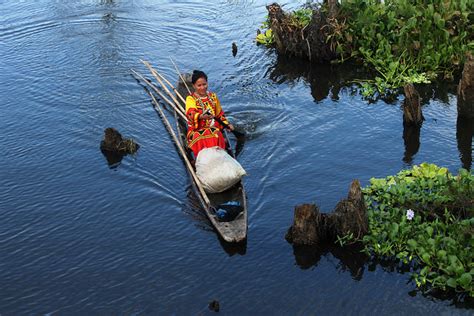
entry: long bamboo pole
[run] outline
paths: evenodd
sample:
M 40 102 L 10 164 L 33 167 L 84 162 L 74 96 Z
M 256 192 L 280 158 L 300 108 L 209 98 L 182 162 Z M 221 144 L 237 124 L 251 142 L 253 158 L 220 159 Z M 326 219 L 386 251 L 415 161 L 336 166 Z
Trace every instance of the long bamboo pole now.
M 175 133 L 160 106 L 158 102 L 151 92 L 147 91 L 152 99 L 155 109 L 158 110 L 169 133 L 174 141 L 188 168 L 204 200 L 209 208 L 211 205 L 210 201 L 207 195 L 202 186 L 202 185 L 195 172 L 184 150 L 180 144 Z
M 155 70 L 156 74 L 165 82 L 166 82 L 169 87 L 170 88 L 175 92 L 178 97 L 183 103 L 183 106 L 186 102 L 187 101 L 183 97 L 171 82 L 163 75 L 159 73 Z
M 149 62 L 142 60 L 141 61 L 150 71 L 155 78 L 160 84 L 162 87 L 167 93 L 175 103 L 177 105 L 176 110 L 182 112 L 184 115 L 184 109 L 183 109 L 178 101 L 169 90 L 158 75 L 157 71 L 151 66 Z
M 171 57 L 170 58 L 170 59 L 175 68 L 176 71 L 178 75 L 182 81 L 186 88 L 189 94 L 191 95 L 192 93 L 189 88 L 186 82 L 180 72 L 177 66 Z
M 175 111 L 177 111 L 178 115 L 180 115 L 187 123 L 187 119 L 186 117 L 182 112 L 178 110 L 174 104 L 160 91 L 145 78 L 142 75 L 135 71 L 136 70 L 131 69 L 132 72 L 141 79 L 150 87 L 165 101 L 171 106 L 172 106 Z
M 159 76 L 171 87 L 178 97 L 183 103 L 184 104 L 186 103 L 185 99 L 182 96 L 174 86 L 162 75 L 158 73 Z

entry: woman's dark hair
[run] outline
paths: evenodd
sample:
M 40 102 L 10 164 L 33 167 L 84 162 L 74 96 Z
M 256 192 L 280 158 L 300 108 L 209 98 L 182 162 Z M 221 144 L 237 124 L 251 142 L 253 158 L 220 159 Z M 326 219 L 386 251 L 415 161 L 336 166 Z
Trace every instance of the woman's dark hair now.
M 208 79 L 207 75 L 202 71 L 198 70 L 194 70 L 193 72 L 191 82 L 192 80 L 192 84 L 195 84 L 198 79 L 203 78 L 207 81 Z

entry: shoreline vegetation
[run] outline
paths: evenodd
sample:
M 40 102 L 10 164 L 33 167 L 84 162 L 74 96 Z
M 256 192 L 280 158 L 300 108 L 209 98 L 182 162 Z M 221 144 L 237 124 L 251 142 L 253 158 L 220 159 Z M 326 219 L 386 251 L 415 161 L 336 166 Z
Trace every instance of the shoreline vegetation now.
M 257 34 L 256 43 L 277 49 L 278 55 L 306 60 L 310 63 L 353 64 L 366 68 L 372 77 L 352 79 L 352 83 L 358 85 L 363 98 L 370 101 L 380 99 L 391 102 L 401 93 L 405 93 L 404 110 L 404 128 L 413 127 L 419 129 L 424 119 L 421 111 L 420 96 L 415 88 L 436 80 L 451 82 L 463 72 L 458 88 L 458 118 L 474 119 L 474 1 L 416 0 L 385 1 L 369 0 L 350 0 L 340 1 L 328 0 L 320 4 L 308 4 L 297 10 L 286 12 L 276 3 L 267 6 L 268 16 Z M 296 206 L 293 224 L 285 238 L 296 247 L 314 245 L 324 242 L 336 243 L 342 246 L 355 243 L 363 246 L 365 254 L 373 259 L 391 262 L 412 273 L 412 280 L 423 293 L 452 293 L 459 298 L 473 299 L 474 295 L 474 177 L 471 171 L 462 168 L 456 177 L 446 169 L 426 162 L 383 179 L 371 179 L 369 185 L 362 189 L 365 206 L 361 207 L 349 194 L 347 201 L 355 205 L 354 209 L 344 212 L 336 208 L 332 214 L 320 213 L 317 206 L 308 204 Z
M 345 0 L 341 1 L 329 0 L 319 4 L 308 4 L 297 10 L 287 13 L 276 3 L 267 6 L 268 16 L 256 38 L 257 43 L 276 48 L 279 54 L 306 59 L 313 63 L 329 62 L 334 63 L 354 62 L 366 68 L 374 74 L 372 79 L 353 80 L 361 89 L 361 93 L 366 100 L 385 99 L 393 99 L 406 84 L 424 84 L 436 79 L 454 80 L 454 74 L 460 73 L 469 53 L 474 53 L 474 2 L 465 0 L 455 1 L 432 0 L 426 1 L 418 0 L 412 1 Z

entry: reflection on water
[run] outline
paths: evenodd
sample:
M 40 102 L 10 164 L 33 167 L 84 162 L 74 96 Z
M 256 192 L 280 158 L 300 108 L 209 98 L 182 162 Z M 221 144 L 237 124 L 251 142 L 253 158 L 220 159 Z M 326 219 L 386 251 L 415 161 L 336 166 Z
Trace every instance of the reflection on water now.
M 124 156 L 128 155 L 127 154 L 123 152 L 115 151 L 109 151 L 101 149 L 102 154 L 103 154 L 107 161 L 109 168 L 113 169 L 118 167 L 120 164 Z
M 317 266 L 322 257 L 330 254 L 338 260 L 337 269 L 341 271 L 349 271 L 354 280 L 361 280 L 363 275 L 364 269 L 369 257 L 362 252 L 363 246 L 359 244 L 350 245 L 342 247 L 332 243 L 325 243 L 315 246 L 299 246 L 293 245 L 293 252 L 297 265 L 302 269 L 307 269 L 314 266 Z
M 278 56 L 274 65 L 269 70 L 269 78 L 275 82 L 280 83 L 286 82 L 291 83 L 303 79 L 310 84 L 311 90 L 311 94 L 316 102 L 326 99 L 329 94 L 332 100 L 338 100 L 340 90 L 344 87 L 352 87 L 354 79 L 364 79 L 368 74 L 359 67 L 352 65 L 311 64 L 304 60 L 296 59 L 292 59 L 282 56 Z
M 420 136 L 421 126 L 404 124 L 403 129 L 403 137 L 405 149 L 403 160 L 406 164 L 411 165 L 414 157 L 417 153 L 420 147 Z
M 282 56 L 278 56 L 274 64 L 269 70 L 269 78 L 275 82 L 280 84 L 285 83 L 292 84 L 302 79 L 310 85 L 311 89 L 311 93 L 315 101 L 321 101 L 325 99 L 329 96 L 333 100 L 339 100 L 339 92 L 343 88 L 347 88 L 353 93 L 358 93 L 353 80 L 369 78 L 371 75 L 360 66 L 356 65 L 349 65 L 311 64 L 304 60 L 296 59 L 292 59 Z M 421 99 L 421 105 L 426 105 L 433 100 L 438 100 L 449 105 L 450 100 L 449 96 L 456 93 L 458 79 L 459 73 L 452 82 L 436 81 L 429 85 L 421 85 L 416 87 Z M 456 135 L 460 157 L 463 168 L 470 169 L 472 162 L 472 142 L 474 121 L 467 118 L 458 118 Z M 403 126 L 403 136 L 405 151 L 402 159 L 406 164 L 411 165 L 414 157 L 418 152 L 420 147 L 420 140 L 421 126 Z
M 472 163 L 472 141 L 474 134 L 474 118 L 470 118 L 459 116 L 458 115 L 456 127 L 456 132 L 457 144 L 463 168 L 470 170 Z

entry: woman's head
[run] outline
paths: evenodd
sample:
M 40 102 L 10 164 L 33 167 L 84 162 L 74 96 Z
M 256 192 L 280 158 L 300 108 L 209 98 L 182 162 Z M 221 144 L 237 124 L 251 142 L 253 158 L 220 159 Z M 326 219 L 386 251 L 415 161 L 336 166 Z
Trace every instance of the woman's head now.
M 204 78 L 207 83 L 208 78 L 206 74 L 202 71 L 198 70 L 194 70 L 192 76 L 192 84 L 194 85 L 198 79 L 203 78 Z
M 207 91 L 208 86 L 207 79 L 208 79 L 206 74 L 202 71 L 198 70 L 194 70 L 192 76 L 192 83 L 194 88 L 197 93 L 201 95 L 205 95 Z

